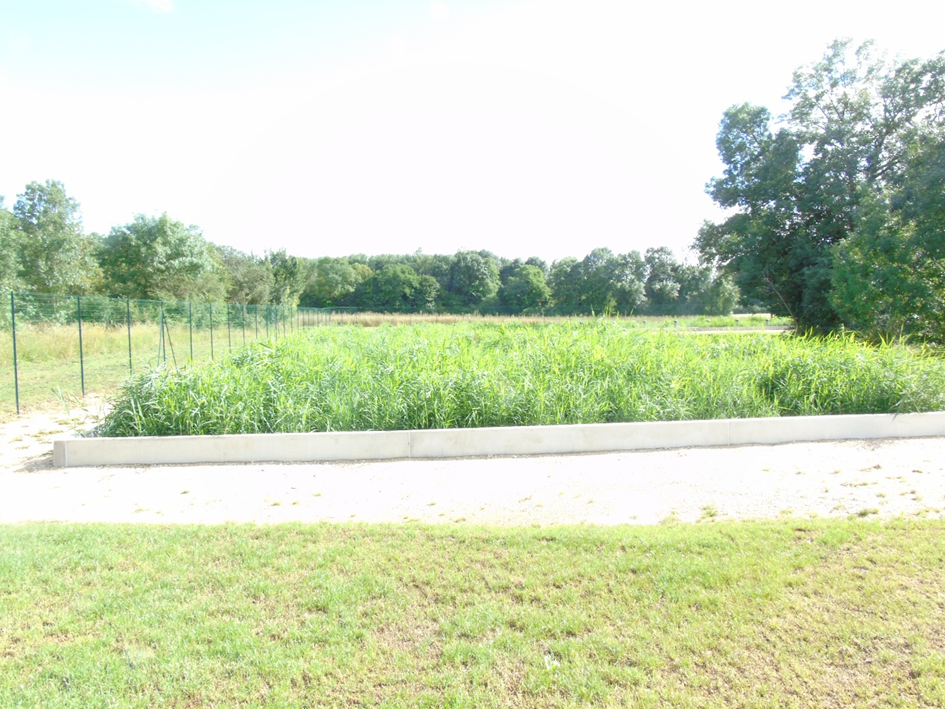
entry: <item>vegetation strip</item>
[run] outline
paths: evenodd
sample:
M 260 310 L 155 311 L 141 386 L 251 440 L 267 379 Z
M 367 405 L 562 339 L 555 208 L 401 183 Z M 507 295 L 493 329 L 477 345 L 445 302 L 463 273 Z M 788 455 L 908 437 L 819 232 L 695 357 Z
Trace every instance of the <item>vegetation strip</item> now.
M 129 375 L 131 369 L 140 373 L 167 361 L 168 366 L 182 366 L 206 361 L 258 339 L 277 339 L 287 332 L 329 325 L 353 324 L 368 327 L 427 323 L 445 325 L 460 323 L 509 322 L 510 317 L 436 314 L 390 314 L 371 312 L 335 312 L 330 315 L 300 308 L 259 308 L 260 317 L 255 306 L 213 305 L 216 335 L 211 337 L 208 303 L 165 303 L 166 331 L 162 340 L 160 313 L 154 314 L 155 302 L 136 302 L 133 308 L 125 301 L 83 297 L 83 314 L 90 302 L 93 315 L 97 309 L 103 322 L 86 322 L 83 326 L 83 363 L 79 361 L 77 324 L 53 324 L 40 318 L 31 322 L 17 310 L 17 337 L 19 398 L 22 411 L 57 402 L 76 408 L 81 406 L 80 366 L 84 372 L 87 392 L 114 391 Z M 716 330 L 781 332 L 790 328 L 791 321 L 759 315 L 728 317 L 648 317 L 618 318 L 621 325 L 631 328 L 684 330 L 688 332 Z M 0 387 L 0 418 L 15 411 L 12 331 L 2 321 L 3 312 L 0 308 L 0 382 L 10 385 Z M 127 306 L 133 316 L 130 331 L 122 325 L 121 310 L 111 321 L 107 316 L 118 306 Z M 515 319 L 536 324 L 571 322 L 571 318 L 534 316 Z M 60 298 L 65 304 L 52 320 L 68 320 L 75 309 L 75 300 Z M 267 322 L 266 312 L 289 327 Z M 32 300 L 56 300 L 55 296 L 33 296 Z M 227 328 L 227 313 L 233 310 L 232 327 Z M 191 312 L 199 316 L 191 328 Z
M 855 520 L 672 524 L 653 527 L 509 529 L 371 525 L 311 525 L 192 527 L 34 524 L 0 527 L 0 703 L 3 707 L 178 706 L 638 706 L 942 706 L 945 701 L 945 654 L 940 631 L 945 624 L 943 522 Z
M 384 327 L 370 330 L 354 327 L 320 329 L 272 342 L 255 343 L 223 360 L 179 371 L 155 370 L 128 380 L 98 434 L 105 436 L 148 436 L 329 431 L 407 430 L 852 414 L 925 412 L 945 409 L 945 365 L 932 351 L 896 345 L 868 346 L 847 335 L 822 339 L 743 334 L 686 337 L 670 331 L 639 332 L 610 322 L 543 325 L 524 324 Z

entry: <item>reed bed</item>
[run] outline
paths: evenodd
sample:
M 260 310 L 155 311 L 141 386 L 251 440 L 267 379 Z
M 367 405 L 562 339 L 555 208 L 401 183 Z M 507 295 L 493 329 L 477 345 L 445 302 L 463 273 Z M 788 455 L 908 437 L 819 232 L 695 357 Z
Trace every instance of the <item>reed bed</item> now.
M 158 322 L 133 324 L 130 334 L 124 325 L 83 324 L 81 350 L 77 325 L 25 323 L 17 325 L 17 358 L 20 370 L 20 404 L 28 405 L 50 400 L 52 391 L 78 392 L 80 385 L 79 372 L 82 365 L 91 372 L 107 372 L 89 379 L 90 391 L 114 388 L 125 378 L 128 368 L 129 344 L 135 370 L 167 359 L 171 365 L 187 363 L 193 354 L 194 361 L 201 361 L 234 347 L 240 347 L 250 340 L 269 338 L 272 332 L 264 326 L 231 327 L 216 323 L 213 347 L 208 327 L 189 328 L 186 324 L 173 323 L 168 326 L 163 347 Z M 522 322 L 533 324 L 595 322 L 593 317 L 493 316 L 433 314 L 352 313 L 341 311 L 316 324 L 320 327 L 326 325 L 357 325 L 370 328 L 385 325 L 501 323 Z M 670 317 L 622 318 L 614 321 L 633 328 L 783 328 L 792 325 L 788 320 L 769 320 L 767 315 L 674 318 Z M 13 350 L 11 329 L 0 328 L 0 409 L 13 407 Z M 317 325 L 304 318 L 293 327 L 312 327 Z M 85 361 L 80 365 L 80 352 Z
M 480 325 L 323 328 L 272 342 L 256 342 L 220 361 L 178 370 L 158 368 L 127 380 L 98 434 L 105 436 L 202 435 L 236 433 L 381 430 L 711 419 L 716 418 L 931 411 L 945 409 L 945 361 L 929 352 L 898 346 L 867 346 L 849 336 L 824 339 L 778 335 L 684 335 L 669 331 L 639 331 L 612 323 L 535 324 Z

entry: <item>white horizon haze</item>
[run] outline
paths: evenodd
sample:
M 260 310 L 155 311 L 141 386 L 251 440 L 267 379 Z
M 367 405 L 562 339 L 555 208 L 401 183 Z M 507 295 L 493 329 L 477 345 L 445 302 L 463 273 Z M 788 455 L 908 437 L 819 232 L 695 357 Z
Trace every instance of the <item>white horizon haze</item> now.
M 354 0 L 345 4 L 276 0 L 263 4 L 214 0 L 35 0 L 29 3 L 4 2 L 0 29 L 0 133 L 4 141 L 0 188 L 9 209 L 29 181 L 59 180 L 81 205 L 85 230 L 104 234 L 142 214 L 161 214 L 200 227 L 207 240 L 253 252 L 280 249 L 305 257 L 488 249 L 504 257 L 579 258 L 599 245 L 620 252 L 668 245 L 683 259 L 702 221 L 721 216 L 703 187 L 722 170 L 713 141 L 724 109 L 739 102 L 761 103 L 778 113 L 794 69 L 818 61 L 834 38 L 874 39 L 878 49 L 908 57 L 927 57 L 945 48 L 940 29 L 945 9 L 905 0 L 891 10 L 845 2 L 803 0 L 789 7 L 725 0 L 717 4 L 641 6 L 607 0 L 433 0 Z

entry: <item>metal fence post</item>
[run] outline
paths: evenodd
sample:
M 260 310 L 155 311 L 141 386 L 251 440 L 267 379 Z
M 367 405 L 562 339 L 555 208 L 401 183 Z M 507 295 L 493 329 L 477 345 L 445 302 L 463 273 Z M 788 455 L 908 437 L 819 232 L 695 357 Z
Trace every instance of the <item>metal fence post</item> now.
M 192 302 L 188 301 L 189 311 L 189 339 L 190 359 L 193 363 L 193 314 Z
M 15 292 L 11 290 L 10 295 L 11 318 L 13 355 L 16 412 L 19 417 L 20 414 L 18 375 L 17 344 L 16 331 L 15 304 Z
M 163 358 L 163 362 L 166 366 L 167 361 L 166 356 L 165 329 L 166 325 L 165 320 L 165 313 L 164 302 L 160 301 L 161 311 L 161 325 L 160 344 L 161 352 L 158 356 Z
M 210 334 L 211 356 L 211 361 L 214 357 L 214 351 L 213 328 L 213 316 L 212 303 L 209 303 L 210 325 Z
M 84 356 L 83 345 L 82 320 L 81 309 L 81 296 L 76 296 L 77 313 L 80 361 L 80 378 L 82 395 L 85 396 Z
M 130 299 L 126 299 L 126 319 L 128 343 L 128 353 L 129 373 L 133 373 L 132 345 L 131 324 Z
M 227 320 L 227 326 L 228 344 L 228 348 L 232 350 L 231 325 L 231 321 L 230 304 L 226 304 Z

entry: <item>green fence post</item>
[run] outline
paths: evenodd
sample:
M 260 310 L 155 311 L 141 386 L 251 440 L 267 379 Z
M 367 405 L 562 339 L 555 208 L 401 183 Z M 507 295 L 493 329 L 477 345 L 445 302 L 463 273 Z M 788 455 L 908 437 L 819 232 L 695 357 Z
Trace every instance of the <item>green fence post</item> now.
M 128 353 L 129 373 L 133 373 L 132 345 L 131 324 L 130 299 L 126 299 L 126 319 L 128 343 Z
M 212 361 L 214 357 L 214 350 L 213 327 L 213 316 L 212 303 L 209 303 L 210 327 L 210 334 L 211 356 Z
M 166 324 L 165 321 L 165 315 L 164 302 L 160 301 L 161 311 L 161 323 L 160 346 L 161 352 L 158 356 L 163 359 L 165 366 L 167 361 L 166 356 L 165 331 Z
M 13 355 L 15 394 L 16 410 L 17 415 L 20 416 L 19 388 L 18 383 L 18 371 L 17 346 L 15 312 L 15 292 L 11 290 L 10 295 L 11 319 Z
M 230 304 L 226 304 L 227 322 L 228 348 L 232 350 L 231 325 L 231 308 Z
M 193 355 L 193 324 L 192 309 L 193 303 L 190 301 L 188 301 L 189 311 L 189 337 L 190 359 L 192 364 L 194 358 Z
M 80 375 L 81 391 L 84 398 L 85 395 L 84 359 L 82 326 L 81 305 L 81 296 L 76 296 L 78 331 L 79 343 L 80 365 Z

